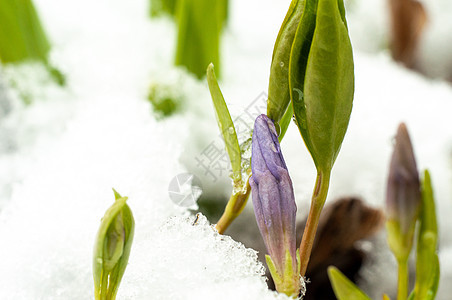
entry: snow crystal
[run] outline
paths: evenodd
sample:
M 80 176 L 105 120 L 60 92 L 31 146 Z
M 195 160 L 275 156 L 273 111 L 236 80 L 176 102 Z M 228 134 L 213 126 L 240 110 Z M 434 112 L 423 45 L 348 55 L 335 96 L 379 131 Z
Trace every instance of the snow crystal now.
M 263 275 L 265 270 L 262 264 L 257 261 L 257 255 L 255 251 L 246 248 L 241 244 L 234 241 L 228 236 L 219 235 L 203 215 L 198 215 L 194 217 L 172 217 L 156 230 L 144 235 L 138 235 L 133 251 L 137 251 L 130 260 L 126 277 L 119 295 L 119 299 L 150 299 L 160 294 L 160 298 L 171 299 L 229 299 L 233 297 L 239 299 L 274 299 L 274 293 L 268 291 Z M 137 290 L 137 286 L 145 287 L 147 289 Z

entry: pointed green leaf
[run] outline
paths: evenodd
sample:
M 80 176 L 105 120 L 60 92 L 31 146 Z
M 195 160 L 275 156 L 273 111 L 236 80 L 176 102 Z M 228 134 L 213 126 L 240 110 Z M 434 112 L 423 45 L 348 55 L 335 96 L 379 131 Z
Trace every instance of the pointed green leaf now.
M 289 64 L 291 49 L 302 13 L 303 5 L 301 0 L 292 0 L 288 11 L 278 34 L 274 47 L 271 66 L 268 93 L 267 114 L 276 124 L 280 122 L 287 110 L 290 102 L 289 79 Z M 281 135 L 283 135 L 283 131 L 281 131 Z M 286 126 L 287 129 L 288 122 Z
M 439 282 L 440 272 L 439 260 L 437 255 L 438 233 L 434 198 L 430 175 L 427 169 L 424 174 L 422 189 L 422 207 L 420 215 L 420 223 L 418 235 L 416 262 L 416 280 L 414 292 L 416 300 L 433 299 L 436 294 Z
M 224 140 L 226 149 L 230 160 L 233 173 L 233 178 L 235 182 L 241 182 L 241 153 L 234 125 L 225 101 L 216 78 L 213 64 L 210 64 L 207 69 L 207 79 L 212 99 L 214 105 L 217 122 L 221 133 Z
M 331 266 L 328 269 L 328 275 L 333 288 L 334 292 L 336 296 L 339 300 L 369 300 L 371 299 L 352 282 L 335 267 Z
M 342 0 L 304 1 L 305 6 L 292 48 L 289 70 L 290 76 L 289 80 L 291 96 L 295 117 L 301 134 L 318 170 L 327 171 L 331 169 L 340 150 L 341 145 L 347 129 L 352 108 L 354 88 L 354 71 L 353 54 L 345 18 L 345 12 Z

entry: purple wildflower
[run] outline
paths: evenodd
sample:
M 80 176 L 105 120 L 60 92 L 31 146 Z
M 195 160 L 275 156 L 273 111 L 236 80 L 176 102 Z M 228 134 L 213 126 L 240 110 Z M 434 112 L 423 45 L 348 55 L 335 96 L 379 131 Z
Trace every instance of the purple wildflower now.
M 397 219 L 400 223 L 400 228 L 403 233 L 406 233 L 412 225 L 416 221 L 421 203 L 420 184 L 419 176 L 411 142 L 406 126 L 403 122 L 398 129 L 396 137 L 396 142 L 390 165 L 387 189 L 386 202 L 388 219 Z
M 286 292 L 288 288 L 291 294 L 298 292 L 299 288 L 298 259 L 296 248 L 296 234 L 295 225 L 296 207 L 292 183 L 280 147 L 274 123 L 265 115 L 260 115 L 255 122 L 252 140 L 252 176 L 250 180 L 254 210 L 258 226 L 273 264 L 278 274 L 272 274 L 279 292 Z

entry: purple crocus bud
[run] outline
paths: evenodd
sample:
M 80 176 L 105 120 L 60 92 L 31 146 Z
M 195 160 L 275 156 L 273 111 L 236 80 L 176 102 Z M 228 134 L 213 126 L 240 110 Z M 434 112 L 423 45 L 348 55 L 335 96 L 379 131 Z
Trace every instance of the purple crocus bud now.
M 386 203 L 388 239 L 389 244 L 396 257 L 401 259 L 408 256 L 412 247 L 414 232 L 420 209 L 421 203 L 420 181 L 412 146 L 406 125 L 402 123 L 399 126 L 396 137 L 396 141 L 393 154 L 391 160 L 387 186 Z
M 252 140 L 252 175 L 249 181 L 252 189 L 253 205 L 258 226 L 265 243 L 268 252 L 267 263 L 278 291 L 294 297 L 298 296 L 300 289 L 299 261 L 296 248 L 296 234 L 295 225 L 296 207 L 292 183 L 280 147 L 274 123 L 265 115 L 259 115 L 255 122 Z

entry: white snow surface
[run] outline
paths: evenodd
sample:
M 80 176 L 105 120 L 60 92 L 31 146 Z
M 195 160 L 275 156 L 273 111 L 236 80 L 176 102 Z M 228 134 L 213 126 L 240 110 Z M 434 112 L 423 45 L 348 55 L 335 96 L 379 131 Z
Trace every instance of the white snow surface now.
M 167 18 L 149 20 L 146 1 L 74 1 L 34 0 L 53 44 L 52 60 L 67 76 L 68 86 L 64 89 L 49 83 L 33 83 L 33 76 L 40 79 L 42 72 L 34 65 L 0 72 L 0 76 L 20 77 L 21 71 L 29 74 L 25 87 L 29 84 L 36 101 L 30 106 L 21 105 L 16 89 L 8 88 L 6 96 L 0 91 L 0 233 L 2 240 L 0 252 L 0 299 L 93 299 L 91 264 L 94 240 L 101 217 L 114 200 L 111 187 L 126 197 L 136 219 L 135 237 L 128 266 L 117 299 L 283 299 L 287 297 L 268 291 L 262 274 L 264 269 L 255 252 L 226 236 L 219 236 L 202 215 L 194 226 L 195 215 L 173 204 L 168 195 L 168 184 L 178 173 L 191 172 L 201 178 L 205 194 L 227 196 L 231 189 L 226 172 L 215 183 L 199 167 L 195 158 L 219 136 L 206 83 L 188 79 L 182 90 L 191 101 L 185 111 L 165 120 L 155 120 L 146 97 L 149 82 L 171 77 L 175 32 L 174 24 Z M 452 239 L 448 232 L 452 227 L 452 130 L 452 87 L 441 80 L 429 80 L 394 63 L 384 49 L 385 38 L 381 3 L 350 1 L 349 25 L 355 50 L 356 89 L 354 107 L 349 129 L 333 172 L 329 201 L 341 196 L 358 195 L 375 206 L 383 207 L 387 172 L 394 134 L 399 122 L 406 121 L 415 149 L 419 169 L 429 168 L 434 183 L 441 238 L 440 258 L 443 269 L 438 299 L 447 299 L 452 292 L 447 283 L 452 280 Z M 273 44 L 289 2 L 264 0 L 235 1 L 231 2 L 231 19 L 223 40 L 222 90 L 234 117 L 242 116 L 249 106 L 266 92 Z M 293 123 L 281 145 L 294 185 L 300 218 L 306 214 L 315 178 L 314 165 Z M 387 249 L 377 249 L 372 262 L 363 273 L 369 275 L 363 286 L 372 297 L 380 298 L 383 291 L 394 291 L 395 264 Z M 439 32 L 432 32 L 427 57 L 435 57 L 435 51 L 445 53 Z M 252 211 L 250 201 L 244 213 Z M 447 2 L 437 0 L 434 7 Z M 8 84 L 4 79 L 0 87 Z

